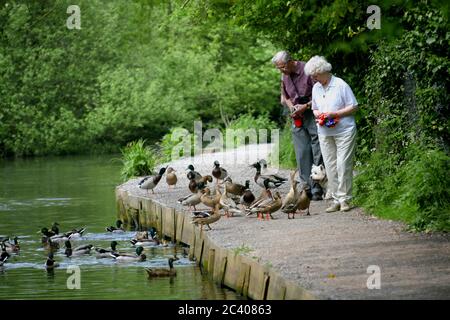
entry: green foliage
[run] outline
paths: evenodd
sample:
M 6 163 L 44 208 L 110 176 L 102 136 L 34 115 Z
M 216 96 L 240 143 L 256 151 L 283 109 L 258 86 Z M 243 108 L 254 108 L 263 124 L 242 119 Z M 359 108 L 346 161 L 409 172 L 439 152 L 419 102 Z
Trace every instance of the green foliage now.
M 263 143 L 259 140 L 261 139 L 265 141 L 270 142 L 271 130 L 276 128 L 276 124 L 271 120 L 269 118 L 266 114 L 255 117 L 250 114 L 245 114 L 234 120 L 230 122 L 226 129 L 229 130 L 233 130 L 237 133 L 234 139 L 233 145 L 238 146 L 250 143 Z M 225 129 L 223 134 L 225 138 Z M 264 138 L 264 131 L 266 135 Z
M 294 147 L 292 135 L 292 120 L 288 119 L 280 135 L 278 155 L 279 155 L 279 163 L 281 167 L 290 169 L 298 167 L 297 166 Z M 271 156 L 275 156 L 276 152 L 271 154 Z M 271 162 L 276 162 L 273 158 Z
M 424 149 L 420 147 L 411 145 L 406 150 L 408 160 L 398 165 L 398 156 L 387 157 L 379 152 L 375 153 L 367 164 L 362 167 L 362 171 L 355 179 L 356 203 L 384 218 L 402 220 L 409 224 L 410 229 L 418 231 L 450 231 L 450 191 L 448 187 L 450 183 L 450 177 L 447 173 L 450 168 L 450 157 L 442 151 L 431 149 Z
M 128 143 L 126 147 L 121 150 L 122 154 L 122 158 L 123 166 L 121 171 L 121 175 L 124 181 L 129 179 L 133 177 L 149 175 L 152 174 L 155 166 L 158 162 L 159 157 L 156 150 L 145 145 L 145 140 L 139 139 L 140 140 Z

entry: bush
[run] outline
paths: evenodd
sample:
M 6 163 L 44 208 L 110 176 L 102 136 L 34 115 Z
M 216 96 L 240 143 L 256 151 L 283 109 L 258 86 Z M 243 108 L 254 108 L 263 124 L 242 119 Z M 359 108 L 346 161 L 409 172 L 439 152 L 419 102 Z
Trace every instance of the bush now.
M 270 120 L 267 114 L 260 115 L 256 118 L 250 114 L 245 114 L 234 120 L 230 122 L 226 129 L 237 130 L 243 130 L 243 135 L 241 135 L 234 137 L 234 146 L 239 146 L 251 142 L 250 138 L 245 135 L 247 130 L 255 130 L 256 134 L 257 143 L 259 143 L 259 140 L 263 138 L 260 134 L 260 130 L 264 129 L 267 130 L 267 142 L 270 142 L 270 130 L 276 128 L 276 124 Z M 226 139 L 225 132 L 224 133 L 225 140 Z
M 121 150 L 123 158 L 122 159 L 123 167 L 121 171 L 121 175 L 124 181 L 129 179 L 133 177 L 142 176 L 153 174 L 154 168 L 159 161 L 159 156 L 156 150 L 145 145 L 145 140 L 139 139 L 140 140 L 128 143 L 126 147 Z
M 285 126 L 281 132 L 279 143 L 279 148 L 278 152 L 279 156 L 279 163 L 281 167 L 286 168 L 296 168 L 297 166 L 294 147 L 292 136 L 291 125 L 292 121 L 288 120 L 285 125 Z M 273 160 L 272 158 L 272 162 L 276 162 Z
M 426 150 L 418 146 L 411 146 L 405 151 L 407 156 L 410 160 L 404 161 L 399 164 L 398 155 L 392 155 L 388 157 L 379 152 L 375 153 L 367 164 L 362 167 L 362 171 L 355 179 L 355 202 L 380 217 L 405 221 L 411 230 L 420 231 L 450 231 L 450 192 L 448 188 L 450 184 L 450 177 L 447 173 L 450 169 L 450 157 L 443 152 L 435 149 Z

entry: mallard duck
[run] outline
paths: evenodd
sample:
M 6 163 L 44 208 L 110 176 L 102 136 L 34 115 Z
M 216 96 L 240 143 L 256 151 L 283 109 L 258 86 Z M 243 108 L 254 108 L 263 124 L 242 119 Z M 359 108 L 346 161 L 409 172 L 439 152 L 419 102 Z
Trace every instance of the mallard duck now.
M 281 196 L 279 192 L 276 192 L 272 200 L 270 197 L 265 200 L 262 201 L 257 205 L 250 209 L 248 209 L 248 211 L 247 215 L 254 213 L 258 213 L 257 214 L 258 219 L 263 219 L 265 213 L 266 215 L 266 219 L 268 220 L 273 219 L 272 214 L 280 209 L 282 205 L 282 200 Z
M 174 188 L 176 185 L 178 179 L 177 178 L 176 173 L 175 175 L 176 170 L 171 167 L 168 167 L 166 173 L 166 182 L 168 185 L 170 190 L 171 185 Z
M 59 267 L 59 265 L 56 261 L 55 263 L 53 252 L 50 252 L 48 255 L 45 265 L 45 269 L 46 267 L 47 271 L 52 270 L 55 268 Z
M 1 245 L 2 251 L 0 257 L 0 266 L 1 266 L 9 259 L 10 255 L 6 250 L 6 247 L 2 241 Z
M 308 190 L 309 186 L 307 184 L 303 184 L 299 195 L 297 201 L 296 207 L 297 211 L 300 210 L 307 210 L 306 215 L 309 216 L 310 216 L 309 207 L 310 209 L 310 203 L 311 199 L 310 199 Z M 294 215 L 293 213 L 293 217 L 294 219 Z
M 298 170 L 296 170 L 290 173 L 290 180 L 291 186 L 290 190 L 283 200 L 283 204 L 281 208 L 281 211 L 288 214 L 288 219 L 290 219 L 290 214 L 294 215 L 297 210 L 298 201 L 299 199 L 299 195 L 300 195 L 297 189 L 297 185 L 298 183 L 295 179 L 295 174 L 296 174 Z
M 157 186 L 166 170 L 164 167 L 160 169 L 158 174 L 154 176 L 147 176 L 140 180 L 140 183 L 139 181 L 138 185 L 140 189 L 152 190 L 153 195 L 154 193 L 154 188 Z
M 135 235 L 133 239 L 134 240 L 138 240 L 154 239 L 158 237 L 158 235 L 156 229 L 153 227 L 152 227 L 145 231 L 138 231 Z
M 178 203 L 180 203 L 184 206 L 189 206 L 190 210 L 193 206 L 194 210 L 196 210 L 196 207 L 194 207 L 200 203 L 201 203 L 201 195 L 202 195 L 201 191 L 198 191 L 197 193 L 181 198 L 178 201 Z
M 57 243 L 67 241 L 69 238 L 63 234 L 56 234 L 52 231 L 50 231 L 45 227 L 43 227 L 40 232 L 43 236 L 42 237 L 42 242 L 43 244 L 47 244 L 51 238 L 52 243 Z
M 106 227 L 105 230 L 109 232 L 118 233 L 123 233 L 125 231 L 122 227 L 123 223 L 121 220 L 117 220 L 116 223 L 116 227 L 112 226 Z
M 140 240 L 134 239 L 130 240 L 130 243 L 134 246 L 155 246 L 160 244 L 161 243 L 159 239 L 156 237 L 151 237 L 153 238 L 141 239 Z
M 209 188 L 206 188 L 201 191 L 202 193 L 201 198 L 200 196 L 201 203 L 208 207 L 213 208 L 214 208 L 216 204 L 220 201 L 220 198 L 218 198 L 215 196 L 211 196 L 211 192 Z
M 229 176 L 224 179 L 225 185 L 225 189 L 229 195 L 230 194 L 241 196 L 243 195 L 246 189 L 248 189 L 248 186 L 242 185 L 237 183 L 233 183 L 231 177 L 230 178 Z
M 111 250 L 107 249 L 100 248 L 96 247 L 95 249 L 96 253 L 97 251 L 96 258 L 111 258 L 110 253 L 117 252 L 117 250 L 116 248 L 118 244 L 117 241 L 112 241 L 110 244 Z
M 13 243 L 10 242 L 9 239 L 3 240 L 3 244 L 5 247 L 7 252 L 12 253 L 16 253 L 20 251 L 20 246 L 18 242 L 18 238 L 16 235 L 13 239 Z
M 68 232 L 64 233 L 64 236 L 68 237 L 69 240 L 73 239 L 77 239 L 81 238 L 86 229 L 86 228 L 81 227 L 83 228 L 74 229 Z
M 225 189 L 221 196 L 219 203 L 222 205 L 225 212 L 225 216 L 230 218 L 230 212 L 232 217 L 235 213 L 242 213 L 242 212 L 238 207 L 235 201 L 227 195 L 227 190 Z
M 146 271 L 149 278 L 156 277 L 176 276 L 176 271 L 173 266 L 173 262 L 176 260 L 172 257 L 168 259 L 169 269 L 157 268 L 146 268 L 145 271 Z
M 59 224 L 58 222 L 54 222 L 51 227 L 51 231 L 55 233 L 57 236 L 59 233 Z
M 217 160 L 215 161 L 214 162 L 214 168 L 212 171 L 212 176 L 216 178 L 218 183 L 220 179 L 221 180 L 225 179 L 228 175 L 227 170 L 221 167 L 220 168 L 220 164 Z
M 65 254 L 67 257 L 83 255 L 84 254 L 89 254 L 93 246 L 91 244 L 79 246 L 73 249 L 72 248 L 71 243 L 68 239 L 66 242 L 65 240 Z
M 110 253 L 111 256 L 116 260 L 122 262 L 141 262 L 146 260 L 146 255 L 143 253 L 144 249 L 141 245 L 136 248 L 136 255 L 114 253 Z
M 187 168 L 186 170 L 188 170 L 188 173 L 191 172 L 194 174 L 194 179 L 197 180 L 201 179 L 202 177 L 202 176 L 199 172 L 195 171 L 194 167 L 191 163 Z M 189 177 L 188 178 L 189 180 Z
M 56 252 L 60 247 L 59 242 L 53 242 L 53 241 L 50 237 L 49 239 L 48 237 L 47 242 L 43 243 L 43 247 L 48 251 L 51 252 Z M 66 239 L 68 239 L 67 237 Z
M 241 205 L 248 208 L 256 199 L 255 195 L 252 192 L 249 188 L 250 184 L 250 182 L 251 181 L 247 180 L 245 182 L 245 188 L 244 192 L 241 197 L 240 201 Z
M 207 230 L 211 230 L 210 224 L 211 224 L 219 220 L 221 216 L 219 212 L 219 204 L 216 204 L 214 210 L 193 211 L 192 214 L 192 219 L 191 223 L 202 226 L 201 227 L 201 232 L 203 229 L 203 225 L 207 225 L 209 229 Z
M 254 180 L 257 184 L 263 188 L 267 189 L 270 194 L 270 189 L 272 189 L 277 188 L 283 184 L 287 181 L 287 179 L 274 174 L 266 175 L 261 175 L 261 163 L 257 162 L 249 166 L 256 168 L 256 173 L 254 179 Z

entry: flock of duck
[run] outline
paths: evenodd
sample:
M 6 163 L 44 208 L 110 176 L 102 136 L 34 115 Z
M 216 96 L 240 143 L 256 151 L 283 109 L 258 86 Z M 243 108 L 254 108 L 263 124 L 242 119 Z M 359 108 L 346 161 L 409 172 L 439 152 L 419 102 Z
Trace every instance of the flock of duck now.
M 210 225 L 220 219 L 221 215 L 219 210 L 223 210 L 224 217 L 233 217 L 234 215 L 245 216 L 256 214 L 259 220 L 268 220 L 273 219 L 272 214 L 280 210 L 288 215 L 288 219 L 294 218 L 296 213 L 306 210 L 306 215 L 309 215 L 309 211 L 311 196 L 306 184 L 299 186 L 300 182 L 295 179 L 296 171 L 291 172 L 290 177 L 291 188 L 283 199 L 279 191 L 272 192 L 272 190 L 278 188 L 289 180 L 276 174 L 261 174 L 262 170 L 267 168 L 266 160 L 262 159 L 249 166 L 257 170 L 253 181 L 263 189 L 257 198 L 250 188 L 250 180 L 246 180 L 244 185 L 233 182 L 226 169 L 220 166 L 220 164 L 216 159 L 211 175 L 202 175 L 196 171 L 192 164 L 187 167 L 188 188 L 190 193 L 184 197 L 178 199 L 178 203 L 189 207 L 192 213 L 192 223 L 200 225 L 202 230 L 204 225 L 211 229 Z M 166 181 L 169 189 L 174 188 L 178 181 L 175 171 L 172 167 L 162 167 L 158 174 L 145 177 L 138 182 L 138 187 L 153 193 L 155 188 L 160 182 L 164 174 L 166 174 Z M 197 210 L 196 205 L 204 204 L 209 209 L 203 210 Z M 215 177 L 217 183 L 212 188 L 210 185 Z
M 147 257 L 144 253 L 144 247 L 149 246 L 167 246 L 167 244 L 163 239 L 161 242 L 155 229 L 151 228 L 147 231 L 138 231 L 130 241 L 132 245 L 136 247 L 135 254 L 120 252 L 117 250 L 118 242 L 114 240 L 110 244 L 110 248 L 106 248 L 96 247 L 91 244 L 84 244 L 73 248 L 72 241 L 77 240 L 81 240 L 86 228 L 77 228 L 67 232 L 60 233 L 59 227 L 59 223 L 54 222 L 50 229 L 45 227 L 40 230 L 42 236 L 41 240 L 43 247 L 47 250 L 48 254 L 45 263 L 45 268 L 48 272 L 52 272 L 55 268 L 59 267 L 59 263 L 55 261 L 54 254 L 60 250 L 62 244 L 64 244 L 64 255 L 69 258 L 78 256 L 89 255 L 94 252 L 97 259 L 109 258 L 119 262 L 140 262 L 145 261 Z M 13 254 L 18 254 L 21 248 L 17 236 L 11 239 L 8 237 L 0 238 L 1 251 L 0 260 L 0 268 L 4 265 Z M 176 271 L 173 266 L 173 262 L 179 259 L 176 255 L 168 259 L 169 269 L 165 268 L 145 268 L 148 277 L 176 276 Z M 124 233 L 123 224 L 121 220 L 116 220 L 116 226 L 110 226 L 105 228 L 107 232 L 118 233 Z

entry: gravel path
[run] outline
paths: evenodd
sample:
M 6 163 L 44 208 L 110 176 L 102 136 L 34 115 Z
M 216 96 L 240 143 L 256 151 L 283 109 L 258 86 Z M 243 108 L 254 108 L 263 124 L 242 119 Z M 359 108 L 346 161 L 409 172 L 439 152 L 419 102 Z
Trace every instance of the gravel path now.
M 320 299 L 450 299 L 450 236 L 446 234 L 416 234 L 405 232 L 405 227 L 402 223 L 379 219 L 366 214 L 359 207 L 344 213 L 326 213 L 327 201 L 317 201 L 311 203 L 311 216 L 301 216 L 288 220 L 286 215 L 280 211 L 272 215 L 276 219 L 269 221 L 260 221 L 254 217 L 243 217 L 223 218 L 213 225 L 209 235 L 214 242 L 226 248 L 245 248 L 242 252 L 279 272 L 286 279 L 292 280 Z M 218 160 L 228 171 L 234 182 L 244 184 L 246 179 L 251 180 L 251 187 L 257 195 L 262 189 L 253 182 L 255 170 L 247 166 L 261 158 L 267 159 L 272 145 L 251 145 L 227 152 L 205 154 L 201 156 L 173 161 L 170 165 L 177 170 L 178 184 L 174 190 L 168 191 L 164 178 L 149 196 L 179 210 L 187 210 L 176 202 L 179 197 L 189 194 L 185 169 L 191 163 L 202 175 L 211 174 L 214 160 Z M 370 275 L 367 270 L 372 265 L 378 266 L 380 270 L 381 288 L 369 290 L 366 285 Z M 146 195 L 146 191 L 137 188 L 137 179 L 132 179 L 121 186 L 133 194 Z M 278 172 L 281 176 L 289 177 L 289 171 L 269 168 L 270 172 Z M 278 189 L 283 196 L 288 192 L 289 187 L 288 183 Z

